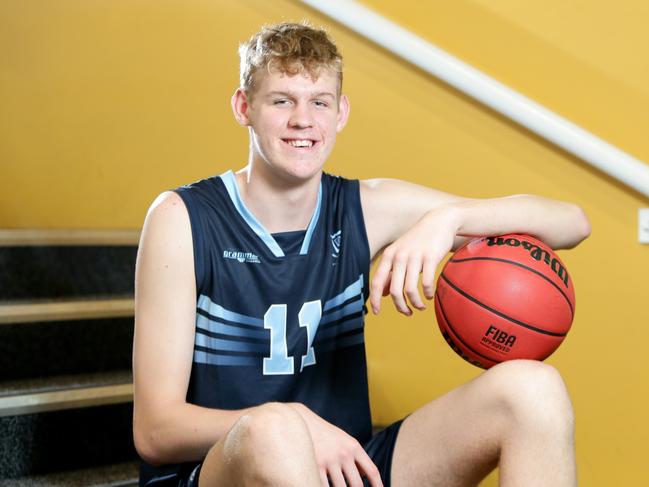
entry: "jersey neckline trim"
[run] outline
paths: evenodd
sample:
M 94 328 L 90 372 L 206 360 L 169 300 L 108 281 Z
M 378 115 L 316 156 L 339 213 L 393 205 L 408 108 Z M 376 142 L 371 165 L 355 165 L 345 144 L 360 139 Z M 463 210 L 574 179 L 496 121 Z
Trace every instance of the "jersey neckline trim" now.
M 230 198 L 237 211 L 251 229 L 266 245 L 275 257 L 284 257 L 285 255 L 283 251 L 275 239 L 246 206 L 240 194 L 235 175 L 232 170 L 229 170 L 219 176 L 224 184 Z M 299 255 L 307 255 L 312 237 L 319 219 L 322 200 L 322 180 L 320 183 L 316 207 L 311 219 L 303 240 Z

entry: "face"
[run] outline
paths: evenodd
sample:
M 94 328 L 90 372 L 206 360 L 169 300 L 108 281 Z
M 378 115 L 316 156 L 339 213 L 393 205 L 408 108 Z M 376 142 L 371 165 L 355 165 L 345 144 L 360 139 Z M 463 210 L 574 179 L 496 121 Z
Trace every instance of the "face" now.
M 334 146 L 337 133 L 342 130 L 347 120 L 349 109 L 348 99 L 343 95 L 337 96 L 338 80 L 336 74 L 328 70 L 323 70 L 317 80 L 299 74 L 292 76 L 279 73 L 259 72 L 255 91 L 250 98 L 239 88 L 233 97 L 233 109 L 238 122 L 249 127 L 251 139 L 251 157 L 256 169 L 270 171 L 281 179 L 294 182 L 311 178 L 320 174 L 323 166 Z

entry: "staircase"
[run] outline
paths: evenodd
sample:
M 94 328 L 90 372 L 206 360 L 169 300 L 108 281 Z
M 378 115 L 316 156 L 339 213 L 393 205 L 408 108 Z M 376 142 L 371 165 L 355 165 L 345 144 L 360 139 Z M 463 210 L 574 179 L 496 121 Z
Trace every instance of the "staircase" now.
M 132 388 L 131 359 L 133 328 L 133 285 L 138 231 L 38 231 L 0 230 L 0 486 L 137 486 L 138 462 L 132 439 Z

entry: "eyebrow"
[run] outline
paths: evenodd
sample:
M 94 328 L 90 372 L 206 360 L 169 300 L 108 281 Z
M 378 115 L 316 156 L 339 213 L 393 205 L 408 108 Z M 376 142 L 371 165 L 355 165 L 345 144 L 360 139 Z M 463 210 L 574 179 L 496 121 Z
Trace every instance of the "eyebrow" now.
M 287 92 L 279 91 L 273 91 L 268 93 L 268 96 L 276 96 L 295 97 L 295 94 Z M 314 98 L 319 98 L 327 96 L 333 99 L 337 98 L 336 97 L 333 93 L 329 92 L 321 92 L 310 95 L 310 96 Z

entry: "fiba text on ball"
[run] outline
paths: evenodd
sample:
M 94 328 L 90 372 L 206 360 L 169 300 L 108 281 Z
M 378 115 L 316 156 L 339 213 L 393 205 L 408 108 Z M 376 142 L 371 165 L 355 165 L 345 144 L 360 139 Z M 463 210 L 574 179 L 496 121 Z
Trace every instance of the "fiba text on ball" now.
M 516 342 L 516 336 L 505 332 L 490 324 L 480 341 L 491 348 L 492 348 L 502 352 L 509 353 Z

